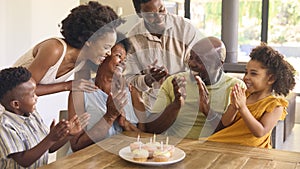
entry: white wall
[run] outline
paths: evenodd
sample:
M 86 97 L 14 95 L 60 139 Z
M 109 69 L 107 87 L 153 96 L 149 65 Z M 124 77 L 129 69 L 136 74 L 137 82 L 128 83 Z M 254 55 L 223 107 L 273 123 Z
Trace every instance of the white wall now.
M 122 16 L 126 16 L 128 15 L 135 14 L 134 8 L 133 5 L 132 0 L 96 0 L 100 3 L 104 5 L 107 5 L 114 9 L 117 13 L 118 9 L 122 8 Z M 83 4 L 88 2 L 90 0 L 81 0 L 80 3 Z
M 0 27 L 0 69 L 11 66 L 17 59 L 20 56 L 32 47 L 37 43 L 49 37 L 61 37 L 58 25 L 61 21 L 64 18 L 68 15 L 71 9 L 79 5 L 79 0 L 0 0 L 0 18 L 1 22 Z M 67 109 L 67 91 L 62 93 L 39 97 L 37 107 L 38 110 L 48 126 L 53 118 L 57 119 L 59 110 L 62 109 Z
M 296 111 L 295 116 L 295 123 L 299 123 L 300 125 L 300 98 L 298 95 L 296 98 L 296 104 L 295 113 Z
M 1 20 L 0 29 L 0 69 L 2 69 L 11 66 L 18 58 L 20 56 L 39 42 L 50 37 L 61 37 L 60 30 L 58 26 L 63 18 L 64 18 L 68 15 L 70 10 L 80 4 L 88 2 L 88 0 L 14 0 L 0 0 L 0 22 Z M 39 97 L 37 107 L 38 110 L 48 126 L 54 118 L 58 120 L 58 112 L 62 109 L 67 109 L 67 92 Z M 100 4 L 109 5 L 116 11 L 120 8 L 122 8 L 122 16 L 127 17 L 135 13 L 132 3 L 132 0 L 99 0 Z M 120 27 L 120 31 L 125 33 L 136 23 L 136 19 L 130 19 L 130 21 Z
M 134 9 L 133 5 L 132 0 L 96 0 L 103 5 L 107 5 L 111 7 L 120 17 L 126 20 L 127 21 L 123 24 L 119 26 L 117 30 L 121 32 L 126 34 L 132 27 L 132 26 L 136 24 L 139 18 L 137 16 Z M 87 3 L 90 0 L 81 0 L 80 3 L 83 4 Z
M 31 30 L 30 32 L 32 21 L 30 18 L 31 4 L 26 1 L 21 1 L 14 0 L 10 1 L 0 1 L 1 12 L 0 15 L 1 20 L 0 33 L 1 37 L 0 46 L 0 55 L 1 63 L 0 67 L 5 67 L 11 65 L 17 57 L 16 54 L 20 55 L 20 52 L 25 50 L 24 49 L 31 43 L 27 40 L 31 38 Z

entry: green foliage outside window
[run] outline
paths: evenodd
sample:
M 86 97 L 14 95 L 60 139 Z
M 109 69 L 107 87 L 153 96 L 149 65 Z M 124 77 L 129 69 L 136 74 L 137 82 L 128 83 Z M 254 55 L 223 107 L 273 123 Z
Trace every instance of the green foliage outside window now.
M 274 44 L 283 44 L 287 42 L 295 42 L 295 43 L 300 41 L 300 0 L 269 0 L 269 19 L 268 38 L 268 42 Z M 256 44 L 260 41 L 261 33 L 262 0 L 240 0 L 239 7 L 239 44 Z M 220 36 L 221 28 L 222 1 L 218 0 L 213 0 L 204 2 L 200 0 L 191 0 L 192 16 L 192 20 L 196 20 L 195 26 L 202 30 L 206 33 L 213 36 Z M 203 16 L 199 15 L 192 15 L 199 10 L 203 10 Z
M 269 41 L 270 43 L 279 44 L 283 44 L 287 42 L 290 43 L 295 43 L 300 42 L 300 0 L 288 0 L 284 1 L 278 0 L 274 0 L 270 2 L 269 15 L 269 35 L 268 33 Z

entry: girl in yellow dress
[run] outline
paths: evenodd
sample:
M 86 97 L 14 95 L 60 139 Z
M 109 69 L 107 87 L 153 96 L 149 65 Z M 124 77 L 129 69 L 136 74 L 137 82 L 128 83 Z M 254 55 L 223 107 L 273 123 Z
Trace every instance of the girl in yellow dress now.
M 277 124 L 278 120 L 283 120 L 287 114 L 286 110 L 288 103 L 283 96 L 287 96 L 290 90 L 292 90 L 295 84 L 294 74 L 295 70 L 284 58 L 284 56 L 277 51 L 263 43 L 255 48 L 254 48 L 250 54 L 251 59 L 246 66 L 246 71 L 243 79 L 248 89 L 244 89 L 237 85 L 233 87 L 231 95 L 231 103 L 222 117 L 220 126 L 225 129 L 220 130 L 208 138 L 208 140 L 213 141 L 238 144 L 243 145 L 267 148 L 272 148 L 271 143 L 271 132 L 274 126 Z

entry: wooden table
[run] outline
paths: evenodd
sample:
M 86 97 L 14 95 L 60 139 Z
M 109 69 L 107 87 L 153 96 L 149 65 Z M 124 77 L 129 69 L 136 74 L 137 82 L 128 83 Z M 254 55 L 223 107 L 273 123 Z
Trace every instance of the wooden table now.
M 183 139 L 175 146 L 185 151 L 186 155 L 185 159 L 180 162 L 160 167 L 161 166 L 145 166 L 128 162 L 119 157 L 118 154 L 119 150 L 127 146 L 132 142 L 136 140 L 135 133 L 134 137 L 131 137 L 120 134 L 104 140 L 63 158 L 42 167 L 42 169 L 61 169 L 74 168 L 78 169 L 111 168 L 163 168 L 185 169 L 204 168 L 219 168 L 223 169 L 244 168 L 255 169 L 253 168 L 263 169 L 267 168 L 290 169 L 300 169 L 300 153 L 294 152 L 283 151 L 272 149 L 272 150 L 250 147 L 212 142 L 202 142 L 194 140 Z M 166 139 L 164 136 L 157 136 L 158 141 Z M 142 141 L 146 143 L 149 139 L 143 135 Z M 170 143 L 179 142 L 176 139 L 170 138 Z

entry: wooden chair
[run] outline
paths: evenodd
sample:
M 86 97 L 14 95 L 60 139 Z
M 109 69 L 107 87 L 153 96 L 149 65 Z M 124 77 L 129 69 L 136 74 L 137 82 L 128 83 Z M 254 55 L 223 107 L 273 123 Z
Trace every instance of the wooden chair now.
M 70 148 L 70 144 L 68 141 L 67 143 L 58 150 L 57 149 L 56 156 L 56 160 L 57 160 L 67 155 L 68 152 Z M 66 119 L 68 119 L 68 111 L 66 110 L 60 110 L 59 115 L 59 120 Z

